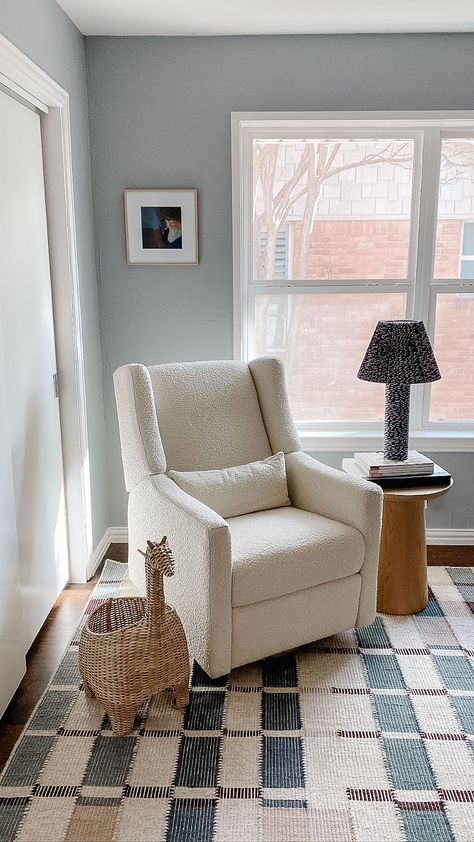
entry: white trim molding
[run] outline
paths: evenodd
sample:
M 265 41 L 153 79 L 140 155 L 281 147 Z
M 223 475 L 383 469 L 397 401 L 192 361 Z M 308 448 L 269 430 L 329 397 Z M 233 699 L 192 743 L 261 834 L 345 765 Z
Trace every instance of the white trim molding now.
M 90 579 L 96 572 L 103 558 L 107 551 L 110 544 L 115 542 L 111 540 L 108 528 L 96 546 L 90 560 L 90 564 L 88 565 L 87 578 Z
M 91 557 L 91 562 L 88 569 L 88 579 L 94 575 L 108 549 L 110 544 L 121 543 L 128 543 L 128 529 L 125 527 L 108 527 L 103 536 L 96 546 Z
M 109 538 L 109 543 L 128 543 L 128 527 L 108 527 L 107 534 Z
M 428 545 L 470 546 L 474 546 L 474 529 L 444 529 L 428 528 L 426 531 Z
M 381 450 L 383 446 L 383 430 L 334 430 L 312 431 L 297 429 L 304 450 L 310 454 L 329 452 L 348 452 Z M 463 432 L 459 430 L 447 431 L 424 430 L 420 431 L 410 431 L 410 447 L 422 452 L 443 453 L 456 452 L 474 452 L 474 431 L 467 431 Z
M 474 546 L 474 529 L 463 529 L 445 528 L 441 529 L 433 528 L 427 528 L 426 532 L 428 545 L 435 545 L 458 546 Z M 128 543 L 128 531 L 127 527 L 110 527 L 104 535 L 93 556 L 99 556 L 96 567 L 100 562 L 110 543 Z M 105 547 L 99 555 L 99 548 Z
M 79 272 L 77 256 L 69 101 L 69 94 L 33 62 L 4 37 L 0 34 L 0 87 L 41 112 L 46 201 L 56 348 L 60 393 L 60 410 L 66 506 L 67 511 L 70 579 L 76 582 L 85 582 L 93 561 L 92 519 L 88 448 L 88 437 Z

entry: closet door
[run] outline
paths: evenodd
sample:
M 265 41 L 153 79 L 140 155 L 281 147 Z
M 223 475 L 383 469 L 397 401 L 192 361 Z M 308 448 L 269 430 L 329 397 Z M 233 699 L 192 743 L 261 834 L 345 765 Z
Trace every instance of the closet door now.
M 17 539 L 13 475 L 10 441 L 10 433 L 3 352 L 0 344 L 0 506 L 1 510 L 0 525 L 0 575 L 1 579 L 0 590 L 0 715 L 1 717 L 26 670 L 25 654 L 26 648 L 23 633 L 24 623 Z
M 28 648 L 42 625 L 58 594 L 68 579 L 68 561 L 59 408 L 54 386 L 56 368 L 42 155 L 40 119 L 36 112 L 0 91 L 0 340 L 3 349 L 5 393 L 8 408 L 21 592 L 24 617 L 24 644 Z

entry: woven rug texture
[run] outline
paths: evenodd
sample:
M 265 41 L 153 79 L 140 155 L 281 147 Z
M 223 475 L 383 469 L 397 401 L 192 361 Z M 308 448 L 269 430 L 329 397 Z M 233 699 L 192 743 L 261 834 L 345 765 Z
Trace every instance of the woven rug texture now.
M 0 780 L 0 840 L 70 841 L 177 842 L 350 842 L 402 842 L 473 842 L 474 833 L 474 573 L 472 568 L 430 568 L 430 600 L 425 610 L 410 617 L 379 616 L 370 627 L 335 635 L 286 655 L 235 670 L 223 679 L 212 680 L 194 663 L 190 701 L 185 713 L 173 711 L 166 694 L 159 694 L 141 708 L 131 736 L 113 737 L 108 718 L 96 702 L 85 699 L 78 667 L 78 643 L 84 616 L 57 670 L 19 740 Z M 105 598 L 130 591 L 125 566 L 109 560 L 86 608 L 86 615 Z

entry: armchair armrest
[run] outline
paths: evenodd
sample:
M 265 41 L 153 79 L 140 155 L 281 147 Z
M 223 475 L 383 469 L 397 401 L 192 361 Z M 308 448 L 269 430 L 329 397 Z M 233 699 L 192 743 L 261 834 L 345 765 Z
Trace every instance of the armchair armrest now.
M 288 488 L 291 501 L 295 507 L 316 513 L 353 527 L 363 534 L 365 545 L 365 558 L 360 572 L 362 584 L 357 621 L 358 626 L 366 625 L 374 620 L 375 612 L 377 577 L 383 498 L 382 489 L 376 485 L 348 475 L 322 464 L 305 453 L 295 452 L 286 456 Z
M 143 590 L 145 585 L 143 557 L 137 551 L 144 546 L 146 539 L 159 540 L 167 534 L 176 563 L 175 576 L 165 579 L 165 593 L 167 600 L 176 608 L 186 630 L 190 651 L 209 675 L 216 677 L 229 671 L 231 660 L 231 553 L 230 532 L 225 520 L 212 510 L 183 491 L 165 474 L 146 477 L 129 495 L 129 560 L 130 574 L 134 582 Z

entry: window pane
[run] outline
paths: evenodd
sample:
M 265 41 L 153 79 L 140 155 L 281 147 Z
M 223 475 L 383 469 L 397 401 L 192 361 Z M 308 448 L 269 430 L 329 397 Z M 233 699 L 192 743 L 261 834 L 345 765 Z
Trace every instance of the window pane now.
M 434 277 L 438 279 L 449 278 L 472 277 L 469 268 L 464 265 L 463 257 L 474 255 L 474 139 L 448 139 L 442 141 L 438 217 Z
M 462 250 L 463 256 L 469 256 L 474 257 L 474 222 L 465 222 L 463 230 L 463 245 Z
M 342 294 L 279 294 L 255 296 L 255 355 L 279 355 L 284 361 L 287 375 L 290 404 L 293 416 L 298 421 L 358 420 L 373 421 L 384 418 L 384 384 L 369 383 L 358 380 L 356 375 L 378 320 L 405 318 L 406 295 L 401 293 L 364 293 Z
M 461 279 L 474 279 L 474 260 L 463 260 L 461 263 L 461 271 L 460 273 Z
M 464 293 L 437 295 L 436 314 L 436 325 L 434 349 L 442 379 L 432 384 L 430 415 L 431 421 L 461 421 L 474 419 L 474 294 Z
M 336 140 L 308 141 L 253 142 L 253 280 L 258 283 L 266 280 L 281 279 L 281 230 L 286 231 L 285 258 L 289 279 L 403 279 L 407 278 L 413 172 L 414 143 L 413 139 L 380 139 Z

